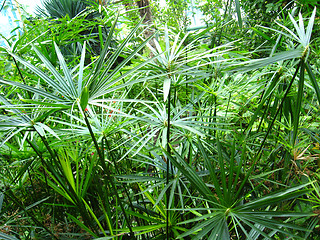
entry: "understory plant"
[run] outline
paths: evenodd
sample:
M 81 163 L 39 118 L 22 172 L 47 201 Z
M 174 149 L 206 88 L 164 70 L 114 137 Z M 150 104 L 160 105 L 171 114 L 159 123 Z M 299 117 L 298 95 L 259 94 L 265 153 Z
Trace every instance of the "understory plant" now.
M 101 35 L 99 57 L 88 58 L 88 41 L 77 42 L 77 50 L 71 58 L 54 39 L 47 46 L 35 41 L 21 47 L 19 42 L 12 43 L 11 48 L 2 48 L 1 54 L 12 60 L 17 72 L 0 77 L 0 98 L 0 137 L 1 141 L 0 160 L 3 167 L 0 171 L 0 238 L 7 239 L 248 239 L 317 239 L 319 198 L 319 189 L 316 172 L 318 168 L 319 131 L 316 125 L 320 94 L 317 81 L 318 73 L 310 63 L 312 31 L 316 16 L 315 8 L 305 29 L 302 14 L 298 15 L 298 22 L 289 14 L 291 27 L 278 23 L 279 28 L 262 28 L 287 39 L 276 41 L 268 58 L 250 59 L 244 49 L 239 49 L 239 41 L 226 41 L 216 46 L 207 45 L 206 31 L 174 34 L 170 26 L 165 26 L 147 39 L 143 39 L 144 33 L 143 18 L 138 25 L 129 27 L 125 37 L 117 39 L 117 47 L 114 44 L 121 18 L 118 13 L 108 28 L 108 35 Z M 32 46 L 32 52 L 21 50 Z M 236 24 L 243 25 L 240 17 Z

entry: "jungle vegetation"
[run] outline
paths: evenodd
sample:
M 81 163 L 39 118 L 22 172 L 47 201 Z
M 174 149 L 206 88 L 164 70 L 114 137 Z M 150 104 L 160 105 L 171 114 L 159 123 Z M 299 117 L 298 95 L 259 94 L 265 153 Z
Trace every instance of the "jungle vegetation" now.
M 5 39 L 6 45 L 0 48 L 0 239 L 113 239 L 117 240 L 210 239 L 224 240 L 233 239 L 253 240 L 268 239 L 320 239 L 320 158 L 320 107 L 319 69 L 320 41 L 319 1 L 310 0 L 281 1 L 271 0 L 193 0 L 160 1 L 142 0 L 102 1 L 44 0 L 43 8 L 38 8 L 36 17 L 23 12 L 22 34 Z M 193 15 L 202 12 L 202 25 L 191 26 Z

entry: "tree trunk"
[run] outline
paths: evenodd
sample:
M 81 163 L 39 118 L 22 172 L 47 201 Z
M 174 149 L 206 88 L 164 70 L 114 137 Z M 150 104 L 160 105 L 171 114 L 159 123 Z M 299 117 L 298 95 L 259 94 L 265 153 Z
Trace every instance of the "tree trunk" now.
M 152 21 L 152 14 L 149 0 L 140 0 L 136 2 L 136 3 L 139 8 L 140 16 L 142 19 L 144 16 L 143 23 L 147 25 L 148 25 L 148 27 L 144 32 L 144 36 L 146 39 L 150 37 L 154 32 L 154 28 L 152 27 L 151 26 L 153 22 Z M 152 38 L 149 42 L 150 45 L 154 48 L 155 48 L 154 40 Z
M 143 23 L 150 24 L 152 23 L 152 15 L 150 7 L 150 3 L 149 0 L 140 0 L 136 2 L 136 3 L 139 8 L 140 16 L 142 19 L 145 16 Z

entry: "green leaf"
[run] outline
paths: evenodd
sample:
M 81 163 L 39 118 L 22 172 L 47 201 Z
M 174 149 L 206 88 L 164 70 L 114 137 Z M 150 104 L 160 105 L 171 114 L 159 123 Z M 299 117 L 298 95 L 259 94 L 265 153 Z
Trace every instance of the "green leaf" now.
M 78 96 L 77 93 L 74 82 L 73 81 L 71 73 L 67 66 L 63 56 L 62 55 L 60 50 L 55 42 L 54 41 L 54 45 L 57 56 L 61 67 L 63 71 L 65 77 L 64 80 L 67 84 L 67 88 L 68 90 L 72 95 L 75 99 Z
M 237 67 L 231 70 L 232 71 L 236 71 L 245 72 L 257 69 L 278 62 L 297 58 L 301 58 L 303 54 L 305 49 L 300 46 L 293 50 L 286 51 L 284 52 L 278 53 L 273 56 L 266 58 L 254 60 L 250 60 L 245 62 L 239 63 L 236 65 L 245 65 L 243 66 Z
M 176 166 L 190 182 L 194 187 L 196 189 L 201 193 L 204 198 L 214 202 L 218 202 L 216 198 L 208 187 L 195 171 L 191 167 L 190 165 L 185 162 L 183 158 L 181 158 L 180 154 L 173 149 L 172 150 L 175 156 L 176 157 L 173 157 L 163 149 L 163 150 L 170 160 L 174 166 Z
M 2 232 L 0 232 L 0 239 L 5 240 L 17 240 L 19 239 L 14 236 L 11 236 L 6 234 Z
M 15 86 L 30 92 L 36 93 L 44 97 L 61 102 L 62 102 L 66 101 L 62 98 L 56 96 L 52 94 L 37 88 L 32 87 L 27 85 L 16 82 L 5 80 L 0 79 L 0 82 L 8 85 Z
M 306 63 L 306 67 L 308 74 L 310 78 L 310 80 L 314 88 L 317 98 L 319 105 L 320 103 L 320 89 L 315 76 L 313 72 L 309 63 L 307 61 Z
M 70 214 L 68 213 L 66 213 L 69 218 L 84 230 L 93 236 L 93 237 L 98 238 L 98 236 L 89 228 L 76 218 Z
M 89 96 L 89 91 L 87 86 L 85 86 L 82 91 L 80 100 L 80 104 L 82 111 L 86 111 L 85 110 L 88 104 Z
M 239 27 L 242 28 L 242 20 L 241 13 L 240 2 L 239 0 L 235 0 L 236 8 L 237 15 Z
M 307 27 L 306 36 L 306 43 L 308 44 L 310 43 L 311 35 L 314 23 L 314 21 L 316 13 L 316 7 L 315 7 L 311 16 Z
M 298 133 L 300 114 L 303 97 L 304 85 L 304 79 L 305 65 L 304 60 L 301 60 L 300 67 L 300 74 L 298 86 L 298 90 L 296 102 L 295 106 L 295 110 L 293 118 L 294 122 L 293 123 L 293 133 L 291 141 L 293 147 L 296 143 L 296 138 Z
M 84 42 L 84 45 L 82 47 L 82 52 L 80 62 L 78 81 L 78 92 L 77 90 L 78 96 L 80 96 L 82 87 L 83 87 L 83 76 L 84 66 L 85 58 L 86 46 L 86 42 Z
M 165 103 L 169 94 L 170 89 L 171 81 L 170 77 L 166 78 L 165 77 L 163 84 L 163 93 L 164 101 Z

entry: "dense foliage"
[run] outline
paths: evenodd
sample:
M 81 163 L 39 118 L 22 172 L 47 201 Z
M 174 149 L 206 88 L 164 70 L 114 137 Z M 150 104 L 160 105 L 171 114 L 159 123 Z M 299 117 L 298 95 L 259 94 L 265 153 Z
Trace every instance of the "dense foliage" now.
M 320 187 L 319 183 L 320 151 L 319 106 L 320 100 L 319 75 L 319 9 L 317 1 L 214 1 L 172 1 L 164 7 L 158 1 L 59 1 L 47 0 L 39 15 L 24 21 L 23 34 L 6 39 L 7 47 L 0 48 L 0 213 L 0 239 L 249 239 L 320 239 Z M 197 30 L 188 28 L 190 5 L 202 10 L 206 26 Z

